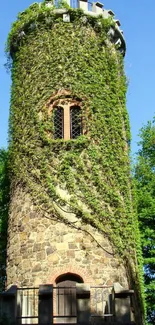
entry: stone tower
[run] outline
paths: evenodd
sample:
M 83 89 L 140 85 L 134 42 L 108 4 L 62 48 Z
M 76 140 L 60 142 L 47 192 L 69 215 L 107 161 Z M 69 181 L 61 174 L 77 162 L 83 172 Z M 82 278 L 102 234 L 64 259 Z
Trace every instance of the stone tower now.
M 88 11 L 88 2 L 80 0 L 77 9 L 72 9 L 67 3 L 55 9 L 51 1 L 32 4 L 28 9 L 18 15 L 18 19 L 14 24 L 8 38 L 8 50 L 12 59 L 12 87 L 10 117 L 10 134 L 11 200 L 8 233 L 7 288 L 15 284 L 20 287 L 33 287 L 42 284 L 52 284 L 56 286 L 59 282 L 69 281 L 97 286 L 102 285 L 112 286 L 117 283 L 127 290 L 135 289 L 138 282 L 136 252 L 137 227 L 133 215 L 129 159 L 128 155 L 130 135 L 128 116 L 125 105 L 126 83 L 123 68 L 123 57 L 125 53 L 125 43 L 119 21 L 114 19 L 114 13 L 110 10 L 105 10 L 100 2 L 93 3 L 91 11 Z

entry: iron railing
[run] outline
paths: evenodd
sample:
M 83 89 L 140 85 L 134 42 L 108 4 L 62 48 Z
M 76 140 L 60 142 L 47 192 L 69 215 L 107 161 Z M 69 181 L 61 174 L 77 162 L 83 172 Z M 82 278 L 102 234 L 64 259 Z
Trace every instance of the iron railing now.
M 38 324 L 38 301 L 39 299 L 38 298 L 39 288 L 34 287 L 32 288 L 17 288 L 17 320 L 20 320 L 20 324 Z
M 114 304 L 112 293 L 113 286 L 86 286 L 81 284 L 76 286 L 57 286 L 53 287 L 53 310 L 51 309 L 51 317 L 53 317 L 53 323 L 78 323 L 87 318 L 89 323 L 91 321 L 92 324 L 99 324 L 101 319 L 107 323 L 114 321 L 113 303 Z M 39 287 L 34 287 L 32 288 L 17 288 L 16 295 L 16 319 L 19 324 L 39 324 L 40 315 L 39 312 Z M 5 312 L 0 306 L 1 315 Z
M 94 323 L 98 317 L 99 318 L 106 319 L 107 322 L 113 320 L 114 313 L 113 310 L 113 305 L 112 292 L 113 286 L 91 286 L 90 289 L 89 295 L 84 292 L 83 290 L 83 294 L 78 295 L 77 287 L 53 287 L 53 297 L 54 305 L 53 316 L 56 321 L 56 323 L 60 323 L 67 322 L 68 319 L 70 323 L 77 323 L 79 315 L 81 313 L 80 308 L 80 304 L 84 304 L 86 309 L 90 309 L 90 318 Z
M 94 324 L 95 321 L 96 323 L 96 319 L 99 318 L 105 319 L 111 321 L 113 317 L 112 286 L 91 286 L 90 289 L 89 295 L 84 292 L 83 290 L 83 294 L 78 295 L 77 286 L 65 287 L 67 286 L 62 287 L 56 286 L 58 287 L 53 287 L 53 318 L 54 322 L 59 323 L 77 323 L 80 312 L 81 314 L 80 307 L 83 302 L 86 308 L 86 304 L 91 311 L 90 314 L 90 318 Z M 17 288 L 17 318 L 21 324 L 38 324 L 39 315 L 38 308 L 39 300 L 38 296 L 39 292 L 39 288 L 33 287 L 35 288 Z
M 58 287 L 53 287 L 53 316 L 54 322 L 59 323 L 76 323 L 77 321 L 77 312 L 76 293 L 76 287 L 60 286 L 62 287 L 56 286 Z
M 108 324 L 119 324 L 123 321 L 124 324 L 134 324 L 135 325 L 132 302 L 134 291 L 132 290 L 126 290 L 117 292 L 113 286 L 89 286 L 82 283 L 78 283 L 73 286 L 63 286 L 59 283 L 56 287 L 49 285 L 44 285 L 39 287 L 27 288 L 17 288 L 17 286 L 13 286 L 5 292 L 0 294 L 0 323 L 4 324 L 7 323 L 6 318 L 11 322 L 22 324 L 38 324 L 45 323 L 48 319 L 48 323 L 70 323 L 75 324 L 82 323 L 95 325 Z
M 108 286 L 103 285 L 99 286 L 92 286 L 90 287 L 91 295 L 91 314 L 90 316 L 92 320 L 97 318 L 101 318 L 106 320 L 107 322 L 113 320 L 114 313 L 114 309 L 112 296 L 112 292 L 113 286 Z

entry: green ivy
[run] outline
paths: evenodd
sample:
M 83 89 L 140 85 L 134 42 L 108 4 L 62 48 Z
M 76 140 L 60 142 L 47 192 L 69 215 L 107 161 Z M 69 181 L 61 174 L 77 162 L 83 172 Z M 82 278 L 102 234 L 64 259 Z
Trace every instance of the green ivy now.
M 45 3 L 31 5 L 25 12 L 20 13 L 9 34 L 6 50 L 10 53 L 13 59 L 12 68 L 12 89 L 10 119 L 10 147 L 12 187 L 20 183 L 31 194 L 34 204 L 60 219 L 55 204 L 62 208 L 65 206 L 68 211 L 74 212 L 85 223 L 89 223 L 104 233 L 109 239 L 116 254 L 121 256 L 127 268 L 132 274 L 132 286 L 142 287 L 141 268 L 141 251 L 136 217 L 132 202 L 132 184 L 130 172 L 129 151 L 130 132 L 128 116 L 126 109 L 126 91 L 127 85 L 123 65 L 123 58 L 108 39 L 107 33 L 113 22 L 100 16 L 96 17 L 85 15 L 82 10 L 67 9 L 71 20 L 70 24 L 63 22 L 62 15 L 55 12 L 53 8 L 45 6 Z M 88 132 L 86 136 L 81 136 L 75 140 L 52 140 L 53 120 L 47 113 L 46 104 L 52 95 L 61 89 L 69 90 L 72 98 L 80 98 L 83 104 L 82 113 Z M 67 191 L 70 199 L 60 197 L 56 189 L 57 185 Z M 137 263 L 136 252 L 136 246 L 140 257 Z M 83 207 L 87 206 L 87 212 Z
M 8 153 L 5 149 L 0 149 L 0 249 L 1 253 L 0 258 L 0 291 L 3 291 L 5 287 L 6 277 L 6 256 L 7 236 L 7 230 L 8 218 L 9 200 L 10 194 L 9 196 L 10 188 L 8 170 Z

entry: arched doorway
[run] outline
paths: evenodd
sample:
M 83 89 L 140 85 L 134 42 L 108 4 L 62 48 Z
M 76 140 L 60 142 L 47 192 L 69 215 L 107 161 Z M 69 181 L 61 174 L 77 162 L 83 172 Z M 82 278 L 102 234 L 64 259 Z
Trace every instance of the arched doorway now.
M 77 303 L 76 288 L 76 284 L 79 283 L 83 283 L 83 279 L 79 276 L 71 273 L 67 273 L 59 276 L 56 280 L 56 286 L 57 288 L 56 293 L 57 291 L 56 298 L 56 303 L 57 323 L 77 323 Z

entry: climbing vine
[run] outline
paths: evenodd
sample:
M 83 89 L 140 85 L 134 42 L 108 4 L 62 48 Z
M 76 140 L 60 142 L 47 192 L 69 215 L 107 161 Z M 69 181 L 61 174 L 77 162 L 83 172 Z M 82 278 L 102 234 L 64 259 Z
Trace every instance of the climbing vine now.
M 134 282 L 139 282 L 139 272 L 135 255 L 136 244 L 140 249 L 137 222 L 132 205 L 132 184 L 130 172 L 129 155 L 130 130 L 126 106 L 126 89 L 127 85 L 123 67 L 123 59 L 120 53 L 110 41 L 107 36 L 109 30 L 114 24 L 111 19 L 105 19 L 101 16 L 96 17 L 84 14 L 83 10 L 66 9 L 70 17 L 70 22 L 63 22 L 63 14 L 44 4 L 33 4 L 25 12 L 20 13 L 10 32 L 6 50 L 12 58 L 12 90 L 10 116 L 10 166 L 12 181 L 12 187 L 21 184 L 31 195 L 33 202 L 40 209 L 44 209 L 51 215 L 60 219 L 63 218 L 63 211 L 74 213 L 83 224 L 90 223 L 105 234 L 109 239 L 116 253 L 129 263 L 133 273 Z M 48 114 L 47 103 L 53 95 L 60 99 L 66 99 L 65 92 L 69 92 L 69 97 L 81 99 L 82 105 L 82 117 L 87 130 L 86 134 L 81 136 L 74 140 L 65 141 L 61 139 L 54 140 L 52 135 L 53 125 L 53 114 Z
M 5 149 L 0 149 L 0 249 L 1 253 L 0 258 L 0 291 L 3 291 L 5 287 L 6 275 L 6 256 L 7 236 L 7 227 L 8 219 L 9 199 L 9 187 L 8 166 L 8 153 Z

